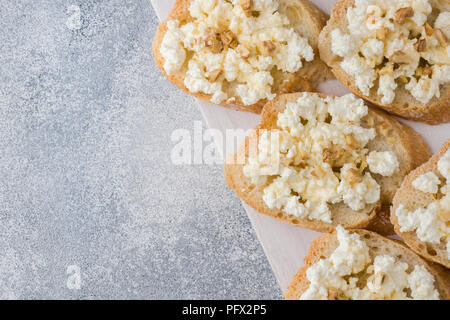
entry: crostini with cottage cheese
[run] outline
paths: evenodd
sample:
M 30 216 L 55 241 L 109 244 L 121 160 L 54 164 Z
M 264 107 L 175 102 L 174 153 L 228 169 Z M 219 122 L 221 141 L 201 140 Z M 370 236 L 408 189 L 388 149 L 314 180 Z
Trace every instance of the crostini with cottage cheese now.
M 319 40 L 319 48 L 321 59 L 329 65 L 337 78 L 355 94 L 393 114 L 412 120 L 425 122 L 431 124 L 450 122 L 450 2 L 433 0 L 400 0 L 396 1 L 380 0 L 339 0 L 334 7 L 329 21 L 321 33 Z
M 322 231 L 332 231 L 338 224 L 348 228 L 368 228 L 384 234 L 394 233 L 389 218 L 389 208 L 396 190 L 406 175 L 430 157 L 428 147 L 420 135 L 407 126 L 395 120 L 382 111 L 366 106 L 362 100 L 351 94 L 341 97 L 329 96 L 316 93 L 296 93 L 278 96 L 264 107 L 260 123 L 247 138 L 236 154 L 227 156 L 224 172 L 227 184 L 236 194 L 257 211 L 292 224 Z
M 313 91 L 319 83 L 333 77 L 329 68 L 320 60 L 317 46 L 320 32 L 329 17 L 314 5 L 305 0 L 177 0 L 167 20 L 159 25 L 153 44 L 153 54 L 157 65 L 168 79 L 189 94 L 209 102 L 236 109 L 256 113 L 260 113 L 265 103 L 282 93 Z
M 407 176 L 394 197 L 391 219 L 397 233 L 412 249 L 425 258 L 450 268 L 450 139 L 443 146 L 441 150 L 427 162 L 413 171 Z
M 321 234 L 311 245 L 308 254 L 304 259 L 305 265 L 297 272 L 288 288 L 285 298 L 289 300 L 403 300 L 409 299 L 420 300 L 450 300 L 450 271 L 440 266 L 426 261 L 399 241 L 392 240 L 366 230 L 356 230 L 348 231 L 339 226 L 336 232 Z

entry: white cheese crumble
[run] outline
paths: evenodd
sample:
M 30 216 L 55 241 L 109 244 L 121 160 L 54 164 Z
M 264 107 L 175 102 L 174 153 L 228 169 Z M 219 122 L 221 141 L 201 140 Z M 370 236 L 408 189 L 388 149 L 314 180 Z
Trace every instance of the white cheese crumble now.
M 333 295 L 339 299 L 366 300 L 389 300 L 398 299 L 439 300 L 439 294 L 434 284 L 435 278 L 428 272 L 424 266 L 415 266 L 413 270 L 408 273 L 408 264 L 398 261 L 394 257 L 387 255 L 377 255 L 372 259 L 369 253 L 369 248 L 359 235 L 348 231 L 338 225 L 337 230 L 338 246 L 328 258 L 323 258 L 307 269 L 306 274 L 310 284 L 307 290 L 301 296 L 300 300 L 324 300 Z M 368 276 L 366 283 L 360 284 L 358 280 L 362 273 Z
M 303 94 L 297 101 L 287 103 L 284 111 L 278 114 L 277 125 L 279 129 L 266 131 L 259 137 L 257 154 L 249 154 L 248 162 L 243 169 L 244 175 L 252 180 L 252 184 L 265 185 L 263 193 L 263 201 L 269 208 L 280 210 L 295 217 L 332 223 L 332 216 L 329 205 L 343 202 L 355 211 L 362 210 L 368 205 L 376 203 L 380 200 L 380 187 L 364 164 L 368 151 L 365 146 L 377 135 L 375 129 L 362 127 L 361 121 L 368 113 L 368 107 L 359 99 L 352 95 L 322 98 L 316 94 Z M 393 152 L 380 152 L 383 162 L 382 166 L 377 164 L 375 172 L 381 172 L 386 175 L 392 175 L 398 167 L 398 160 Z
M 435 22 L 435 27 L 438 28 L 444 32 L 448 39 L 449 37 L 450 39 L 450 12 L 446 11 L 447 12 L 441 12 L 437 18 Z
M 227 95 L 223 96 L 224 93 L 222 92 L 220 83 L 213 83 L 209 82 L 203 69 L 202 68 L 200 63 L 194 60 L 189 60 L 189 67 L 184 80 L 185 85 L 191 92 L 196 93 L 201 92 L 214 95 L 212 100 L 220 100 L 219 98 L 221 97 L 225 99 Z
M 180 33 L 178 29 L 179 21 L 175 20 L 167 22 L 167 27 L 168 29 L 163 39 L 161 44 L 160 51 L 164 59 L 164 69 L 169 75 L 175 72 L 181 68 L 185 61 L 186 57 L 186 52 L 184 49 L 180 40 Z
M 450 261 L 450 186 L 449 182 L 450 164 L 450 149 L 441 158 L 438 162 L 438 171 L 443 176 L 446 181 L 444 185 L 438 190 L 438 186 L 442 183 L 438 176 L 432 172 L 429 172 L 420 176 L 413 181 L 413 186 L 420 191 L 436 194 L 440 191 L 443 196 L 439 199 L 433 201 L 426 207 L 420 207 L 413 211 L 409 210 L 402 204 L 399 205 L 395 212 L 401 232 L 415 232 L 420 241 L 435 244 L 446 243 L 448 254 L 448 258 Z
M 339 63 L 342 69 L 355 79 L 355 84 L 365 96 L 369 96 L 371 90 L 378 79 L 378 88 L 377 93 L 381 98 L 382 104 L 389 104 L 394 101 L 396 89 L 401 85 L 410 92 L 415 99 L 425 104 L 435 97 L 440 98 L 440 86 L 450 81 L 450 60 L 449 56 L 450 48 L 450 12 L 444 11 L 439 14 L 433 26 L 427 23 L 427 18 L 432 14 L 432 8 L 428 0 L 404 0 L 398 1 L 374 0 L 355 0 L 354 6 L 347 9 L 346 15 L 348 23 L 348 33 L 343 33 L 339 28 L 331 31 L 331 52 L 344 59 Z
M 356 169 L 353 164 L 345 164 L 341 171 L 341 175 L 342 179 L 338 188 L 338 192 L 342 195 L 343 202 L 349 206 L 352 209 L 356 211 L 364 208 L 368 204 L 376 203 L 380 198 L 380 187 L 376 181 L 372 177 L 368 171 L 359 183 L 352 184 L 349 180 L 349 169 Z
M 418 190 L 423 192 L 426 193 L 436 194 L 438 191 L 438 187 L 441 182 L 438 176 L 432 172 L 428 172 L 426 173 L 421 175 L 416 178 L 412 183 L 413 187 Z
M 439 207 L 437 202 L 433 202 L 426 208 L 418 208 L 417 210 L 410 212 L 402 205 L 397 208 L 396 213 L 401 232 L 415 231 L 421 241 L 439 244 L 444 235 L 442 231 L 445 231 L 445 223 L 438 218 Z
M 391 151 L 380 152 L 376 151 L 373 151 L 368 154 L 367 161 L 371 172 L 379 174 L 383 176 L 392 176 L 399 168 L 399 163 L 395 154 Z
M 212 95 L 211 101 L 217 104 L 238 99 L 245 105 L 251 105 L 263 99 L 272 100 L 276 95 L 272 92 L 274 81 L 271 71 L 276 69 L 289 73 L 297 72 L 303 65 L 303 61 L 313 61 L 314 53 L 308 41 L 297 33 L 292 26 L 292 22 L 283 14 L 279 12 L 279 0 L 255 0 L 247 2 L 251 7 L 247 12 L 241 0 L 194 0 L 190 2 L 189 11 L 192 21 L 180 25 L 179 21 L 175 20 L 168 21 L 167 25 L 168 29 L 163 39 L 160 51 L 164 61 L 164 69 L 169 75 L 180 70 L 188 58 L 185 86 L 191 92 Z

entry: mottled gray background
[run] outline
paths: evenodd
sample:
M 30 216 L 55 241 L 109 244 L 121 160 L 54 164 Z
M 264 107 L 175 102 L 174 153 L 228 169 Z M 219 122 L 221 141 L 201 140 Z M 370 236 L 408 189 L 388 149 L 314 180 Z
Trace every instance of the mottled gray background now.
M 175 166 L 170 163 L 171 132 L 179 127 L 193 130 L 193 122 L 202 119 L 193 100 L 167 82 L 153 63 L 149 49 L 158 22 L 148 0 L 20 0 L 0 0 L 0 298 L 124 298 L 129 299 L 196 298 L 281 298 L 281 293 L 264 255 L 238 199 L 226 188 L 220 166 Z M 70 265 L 80 266 L 82 281 L 81 290 L 68 290 L 66 269 Z

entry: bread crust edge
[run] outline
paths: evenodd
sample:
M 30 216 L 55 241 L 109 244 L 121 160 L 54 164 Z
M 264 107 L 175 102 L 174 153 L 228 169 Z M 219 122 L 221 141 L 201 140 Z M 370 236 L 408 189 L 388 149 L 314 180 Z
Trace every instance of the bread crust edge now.
M 427 249 L 427 243 L 421 241 L 417 236 L 415 231 L 405 232 L 400 231 L 400 226 L 398 222 L 398 218 L 395 213 L 400 204 L 406 204 L 402 201 L 409 193 L 413 192 L 417 195 L 419 195 L 430 202 L 433 201 L 432 195 L 426 194 L 416 189 L 412 186 L 412 182 L 419 176 L 430 171 L 438 173 L 437 167 L 437 163 L 442 156 L 450 149 L 450 139 L 444 143 L 439 152 L 434 155 L 425 163 L 408 174 L 394 197 L 391 215 L 391 221 L 394 226 L 394 229 L 397 235 L 404 239 L 404 240 L 411 249 L 426 259 L 433 262 L 438 263 L 450 269 L 450 260 L 439 256 L 430 254 Z

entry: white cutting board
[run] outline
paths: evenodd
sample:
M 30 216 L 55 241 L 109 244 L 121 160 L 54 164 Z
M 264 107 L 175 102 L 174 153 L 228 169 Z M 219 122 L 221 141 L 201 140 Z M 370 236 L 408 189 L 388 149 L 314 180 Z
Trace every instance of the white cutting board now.
M 317 237 L 320 233 L 307 229 L 293 226 L 279 221 L 257 212 L 244 203 L 244 207 L 281 288 L 284 293 L 294 274 L 303 264 L 302 259 L 306 254 L 312 240 Z M 231 110 L 196 99 L 198 106 L 208 127 L 221 130 L 224 137 L 226 129 L 249 129 L 255 126 L 259 121 L 259 116 L 249 113 Z M 433 152 L 438 151 L 443 143 L 450 138 L 450 124 L 434 126 L 402 120 L 410 125 L 421 134 L 429 144 Z M 330 94 L 341 95 L 349 92 L 337 79 L 323 84 L 319 87 L 319 91 Z M 175 0 L 150 0 L 159 18 L 165 20 Z M 336 0 L 317 0 L 312 2 L 329 14 Z

